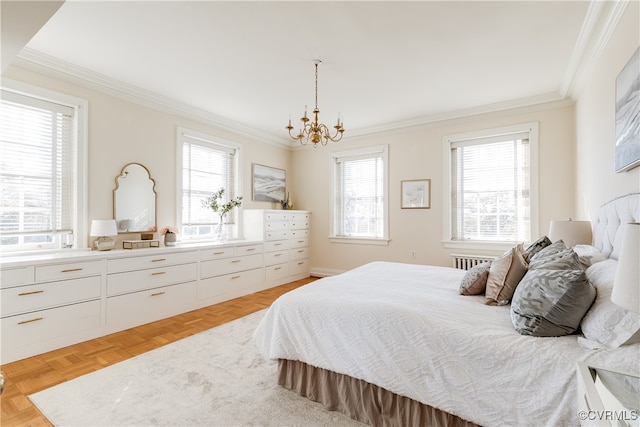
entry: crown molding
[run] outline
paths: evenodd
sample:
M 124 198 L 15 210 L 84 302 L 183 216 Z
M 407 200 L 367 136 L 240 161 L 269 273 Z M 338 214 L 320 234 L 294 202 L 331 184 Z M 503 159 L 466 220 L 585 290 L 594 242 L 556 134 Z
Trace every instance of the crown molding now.
M 591 1 L 584 21 L 573 51 L 560 88 L 560 95 L 577 100 L 587 80 L 590 75 L 629 4 L 629 0 L 619 0 L 617 1 Z
M 280 139 L 244 124 L 230 120 L 210 112 L 153 92 L 123 82 L 69 63 L 31 49 L 25 48 L 15 59 L 12 65 L 79 86 L 160 111 L 196 121 L 242 135 L 281 147 L 290 147 L 289 143 L 284 138 Z

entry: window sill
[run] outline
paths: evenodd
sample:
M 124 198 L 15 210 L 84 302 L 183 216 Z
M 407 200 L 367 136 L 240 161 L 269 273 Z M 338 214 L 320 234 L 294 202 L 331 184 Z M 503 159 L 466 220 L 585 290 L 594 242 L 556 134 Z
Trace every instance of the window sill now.
M 498 252 L 503 252 L 516 246 L 519 242 L 508 242 L 486 241 L 455 241 L 447 240 L 442 242 L 445 248 L 454 249 L 479 250 L 482 250 Z
M 358 237 L 336 236 L 329 236 L 329 241 L 332 243 L 355 244 L 368 245 L 381 245 L 388 246 L 390 239 L 386 238 L 368 238 Z

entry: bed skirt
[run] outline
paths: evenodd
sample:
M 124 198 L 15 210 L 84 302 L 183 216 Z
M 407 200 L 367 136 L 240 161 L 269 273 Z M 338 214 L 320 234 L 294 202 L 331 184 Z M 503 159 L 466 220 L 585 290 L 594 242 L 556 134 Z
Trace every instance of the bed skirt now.
M 421 403 L 407 397 L 397 395 L 371 383 L 327 370 L 311 366 L 299 361 L 278 359 L 278 384 L 322 405 L 329 410 L 338 411 L 357 421 L 376 427 L 409 426 L 439 426 L 472 427 L 477 425 L 453 415 Z

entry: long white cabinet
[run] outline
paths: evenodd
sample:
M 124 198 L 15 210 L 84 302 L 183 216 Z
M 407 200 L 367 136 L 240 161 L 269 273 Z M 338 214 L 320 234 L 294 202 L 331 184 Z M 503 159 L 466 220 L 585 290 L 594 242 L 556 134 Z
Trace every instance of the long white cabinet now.
M 265 275 L 266 285 L 270 287 L 305 278 L 310 276 L 309 232 L 310 228 L 311 215 L 310 211 L 294 210 L 259 210 L 244 210 L 244 216 L 245 234 L 247 238 L 264 240 Z
M 156 248 L 102 252 L 86 251 L 0 258 L 0 326 L 1 338 L 0 363 L 3 364 L 220 302 L 265 289 L 264 246 L 262 241 L 243 240 L 218 244 L 183 245 L 169 248 Z

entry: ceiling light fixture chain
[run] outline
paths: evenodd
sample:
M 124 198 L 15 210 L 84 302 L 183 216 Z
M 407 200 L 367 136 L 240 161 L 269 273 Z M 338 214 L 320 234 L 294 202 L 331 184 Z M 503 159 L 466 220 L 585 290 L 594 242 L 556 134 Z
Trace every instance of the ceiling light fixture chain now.
M 341 140 L 344 132 L 343 124 L 339 115 L 336 123 L 333 127 L 336 133 L 332 136 L 329 127 L 324 124 L 319 122 L 319 115 L 320 111 L 318 107 L 318 66 L 322 61 L 318 59 L 314 60 L 315 68 L 315 107 L 313 111 L 313 122 L 307 116 L 307 110 L 305 105 L 304 117 L 300 118 L 301 127 L 297 136 L 290 134 L 293 129 L 290 118 L 287 127 L 291 138 L 298 141 L 303 145 L 311 142 L 315 148 L 319 143 L 324 146 L 330 141 L 337 142 Z

